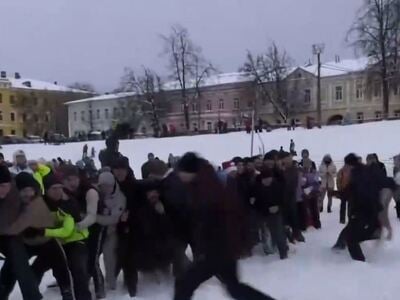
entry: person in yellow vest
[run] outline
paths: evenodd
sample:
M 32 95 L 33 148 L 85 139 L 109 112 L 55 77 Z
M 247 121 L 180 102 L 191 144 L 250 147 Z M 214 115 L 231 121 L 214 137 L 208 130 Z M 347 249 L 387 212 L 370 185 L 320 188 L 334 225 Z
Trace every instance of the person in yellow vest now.
M 44 164 L 37 162 L 39 161 L 34 160 L 30 160 L 28 163 L 29 167 L 32 171 L 33 172 L 33 176 L 40 186 L 42 194 L 44 194 L 45 191 L 43 182 L 43 178 L 51 173 L 51 168 Z

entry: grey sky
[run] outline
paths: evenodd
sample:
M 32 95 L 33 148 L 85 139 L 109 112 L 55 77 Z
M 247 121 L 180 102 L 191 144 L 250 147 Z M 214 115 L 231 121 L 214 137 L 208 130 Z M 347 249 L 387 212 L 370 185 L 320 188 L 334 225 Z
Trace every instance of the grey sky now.
M 363 0 L 0 0 L 0 69 L 11 72 L 19 71 L 25 76 L 40 79 L 70 83 L 76 81 L 88 81 L 101 91 L 111 90 L 117 86 L 124 66 L 139 67 L 143 64 L 152 67 L 162 74 L 166 74 L 166 60 L 159 55 L 163 47 L 159 35 L 168 33 L 170 26 L 178 22 L 188 28 L 194 41 L 203 48 L 204 55 L 222 71 L 236 71 L 243 62 L 247 48 L 256 52 L 266 48 L 270 42 L 275 41 L 281 46 L 285 48 L 298 64 L 302 64 L 311 58 L 311 43 L 323 41 L 327 44 L 323 60 L 333 60 L 335 53 L 344 57 L 354 57 L 354 51 L 347 47 L 344 41 L 345 34 Z

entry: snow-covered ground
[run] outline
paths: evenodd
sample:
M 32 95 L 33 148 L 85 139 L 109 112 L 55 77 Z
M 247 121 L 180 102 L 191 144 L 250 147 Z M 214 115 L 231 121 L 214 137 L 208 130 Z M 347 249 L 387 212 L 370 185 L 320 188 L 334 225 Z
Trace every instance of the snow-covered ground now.
M 338 203 L 335 203 L 334 212 L 330 214 L 322 213 L 322 231 L 310 230 L 305 234 L 307 243 L 294 246 L 288 260 L 280 261 L 277 256 L 265 257 L 260 250 L 251 258 L 242 261 L 240 265 L 242 279 L 279 300 L 352 300 L 356 299 L 371 300 L 398 300 L 400 265 L 400 223 L 395 217 L 393 207 L 391 211 L 391 218 L 395 232 L 393 241 L 369 242 L 363 244 L 368 263 L 352 262 L 347 252 L 335 253 L 330 249 L 342 227 L 339 223 Z M 330 127 L 322 129 L 308 130 L 299 129 L 295 131 L 278 130 L 271 133 L 265 133 L 255 137 L 255 153 L 262 149 L 261 138 L 267 150 L 283 146 L 287 149 L 291 138 L 295 140 L 297 152 L 308 147 L 312 158 L 319 164 L 324 154 L 330 153 L 337 165 L 341 165 L 344 156 L 350 152 L 355 152 L 364 157 L 367 153 L 376 152 L 386 164 L 391 173 L 392 163 L 391 158 L 400 152 L 400 120 L 359 125 Z M 153 152 L 161 159 L 166 160 L 169 153 L 180 155 L 187 151 L 195 151 L 217 164 L 238 155 L 243 156 L 250 154 L 250 136 L 242 132 L 222 135 L 122 141 L 120 149 L 123 154 L 129 157 L 137 175 L 140 175 L 140 166 L 145 160 L 148 152 Z M 61 157 L 76 161 L 80 159 L 83 143 L 58 146 L 28 145 L 19 145 L 4 146 L 2 150 L 7 159 L 11 159 L 14 150 L 24 149 L 30 159 Z M 168 279 L 158 283 L 148 278 L 142 278 L 139 284 L 138 299 L 165 300 L 172 298 L 173 288 L 173 279 Z M 198 290 L 194 299 L 211 300 L 230 299 L 213 278 Z M 42 285 L 45 299 L 59 299 L 56 291 L 46 290 L 46 283 L 52 280 L 48 273 Z M 120 290 L 114 293 L 109 293 L 108 299 L 130 299 Z M 89 148 L 94 146 L 97 152 L 104 147 L 104 142 L 89 142 Z M 15 291 L 10 300 L 21 299 L 19 291 Z

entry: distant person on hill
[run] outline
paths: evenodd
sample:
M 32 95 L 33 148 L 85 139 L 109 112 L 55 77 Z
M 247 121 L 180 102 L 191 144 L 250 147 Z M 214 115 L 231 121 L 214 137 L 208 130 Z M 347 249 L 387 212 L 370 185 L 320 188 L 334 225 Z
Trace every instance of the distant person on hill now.
M 114 136 L 112 136 L 106 139 L 106 149 L 101 150 L 99 154 L 99 159 L 101 163 L 102 168 L 106 167 L 110 167 L 113 161 L 118 158 L 122 156 L 120 152 L 119 151 L 119 143 L 118 139 Z
M 88 155 L 88 146 L 86 143 L 83 147 L 82 158 L 83 159 L 87 157 Z
M 292 155 L 294 156 L 298 155 L 297 154 L 295 150 L 295 144 L 292 138 L 290 141 L 290 145 L 289 149 L 291 150 L 289 150 Z
M 146 179 L 148 178 L 150 173 L 149 169 L 151 162 L 153 162 L 155 159 L 155 155 L 152 153 L 148 153 L 148 160 L 142 165 L 141 170 L 142 175 L 142 179 Z

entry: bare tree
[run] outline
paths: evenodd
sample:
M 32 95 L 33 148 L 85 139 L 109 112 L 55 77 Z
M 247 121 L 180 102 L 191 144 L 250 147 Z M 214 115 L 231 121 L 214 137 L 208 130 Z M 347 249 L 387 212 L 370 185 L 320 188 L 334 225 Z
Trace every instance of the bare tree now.
M 371 58 L 371 64 L 369 72 L 369 76 L 374 78 L 378 77 L 382 84 L 383 100 L 383 115 L 386 119 L 389 115 L 390 80 L 395 77 L 399 70 L 397 61 L 398 53 L 400 21 L 399 6 L 399 0 L 364 0 L 364 4 L 359 11 L 356 19 L 348 33 L 347 38 L 356 49 L 361 51 L 361 52 Z
M 170 78 L 176 82 L 181 94 L 184 111 L 186 129 L 190 130 L 189 101 L 189 90 L 194 88 L 196 90 L 195 95 L 197 92 L 201 84 L 205 78 L 215 71 L 215 68 L 208 62 L 203 57 L 201 48 L 194 43 L 191 39 L 187 29 L 179 25 L 176 25 L 171 28 L 171 33 L 167 36 L 162 36 L 164 43 L 164 54 L 169 58 L 168 66 L 170 73 Z
M 89 92 L 95 94 L 96 92 L 96 91 L 93 85 L 89 83 L 85 82 L 75 82 L 71 84 L 70 83 L 69 88 L 70 88 L 83 91 Z
M 161 131 L 160 119 L 165 115 L 167 108 L 167 103 L 160 76 L 154 71 L 146 67 L 142 67 L 142 73 L 138 75 L 130 68 L 125 68 L 118 91 L 123 92 L 134 92 L 136 101 L 141 103 L 141 108 L 145 114 L 150 114 L 152 119 L 152 124 L 154 135 L 158 137 Z
M 248 50 L 247 59 L 240 71 L 244 72 L 248 77 L 252 78 L 259 89 L 262 101 L 271 103 L 276 111 L 285 122 L 287 120 L 288 110 L 286 99 L 286 86 L 284 80 L 288 73 L 292 62 L 292 60 L 284 50 L 282 52 L 274 42 L 265 53 L 254 55 Z M 253 107 L 257 108 L 256 103 Z

